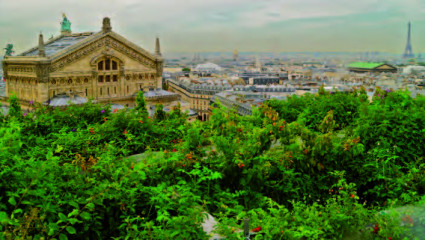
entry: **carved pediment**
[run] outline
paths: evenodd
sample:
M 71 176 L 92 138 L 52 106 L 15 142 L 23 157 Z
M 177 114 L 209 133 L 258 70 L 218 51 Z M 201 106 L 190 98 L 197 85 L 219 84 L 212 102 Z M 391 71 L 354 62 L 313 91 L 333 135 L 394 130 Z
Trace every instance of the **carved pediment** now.
M 65 66 L 78 61 L 80 59 L 100 49 L 104 49 L 104 51 L 109 52 L 117 51 L 123 54 L 149 68 L 153 69 L 157 68 L 157 60 L 141 51 L 136 50 L 127 44 L 121 41 L 114 38 L 110 35 L 106 35 L 106 36 L 88 43 L 64 55 L 53 61 L 50 67 L 50 72 L 58 71 L 65 67 Z

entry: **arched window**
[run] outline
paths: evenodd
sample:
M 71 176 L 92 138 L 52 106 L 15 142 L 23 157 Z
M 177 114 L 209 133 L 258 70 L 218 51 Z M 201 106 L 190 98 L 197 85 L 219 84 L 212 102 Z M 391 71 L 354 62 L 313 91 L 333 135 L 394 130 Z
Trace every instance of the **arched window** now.
M 118 71 L 117 73 L 118 67 L 118 61 L 114 59 L 101 59 L 97 64 L 97 69 L 99 72 L 98 81 L 99 83 L 118 82 Z

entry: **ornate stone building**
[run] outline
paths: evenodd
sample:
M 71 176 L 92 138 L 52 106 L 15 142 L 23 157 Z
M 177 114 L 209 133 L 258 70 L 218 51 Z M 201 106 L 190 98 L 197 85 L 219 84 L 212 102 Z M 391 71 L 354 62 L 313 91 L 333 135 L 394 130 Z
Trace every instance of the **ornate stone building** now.
M 28 50 L 17 56 L 5 56 L 3 63 L 4 76 L 6 80 L 6 97 L 14 93 L 21 101 L 23 107 L 27 106 L 31 101 L 46 104 L 57 95 L 73 93 L 87 98 L 91 98 L 99 102 L 109 102 L 121 104 L 134 104 L 136 94 L 140 90 L 146 91 L 160 89 L 162 85 L 163 58 L 161 57 L 158 38 L 156 41 L 155 54 L 150 53 L 116 33 L 112 31 L 111 23 L 109 18 L 104 18 L 101 31 L 97 32 L 72 33 L 69 20 L 64 16 L 61 26 L 61 35 L 44 43 L 43 34 L 39 34 L 39 42 L 38 46 Z

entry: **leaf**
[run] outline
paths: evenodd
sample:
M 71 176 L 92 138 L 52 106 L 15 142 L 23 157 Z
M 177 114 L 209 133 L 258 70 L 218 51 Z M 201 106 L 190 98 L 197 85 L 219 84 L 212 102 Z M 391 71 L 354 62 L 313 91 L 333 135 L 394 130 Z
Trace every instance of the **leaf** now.
M 77 233 L 76 232 L 75 228 L 71 226 L 67 226 L 69 227 L 66 227 L 66 230 L 69 232 L 67 233 L 73 234 Z
M 78 220 L 79 219 L 73 218 L 68 219 L 68 221 L 73 225 L 78 222 L 83 222 Z
M 78 214 L 79 210 L 77 209 L 73 209 L 73 211 L 72 212 L 68 214 L 68 218 L 74 216 Z
M 91 219 L 91 215 L 87 212 L 84 212 L 80 214 L 81 218 L 83 218 L 85 220 L 90 220 Z
M 77 202 L 71 201 L 68 203 L 70 206 L 76 207 L 75 208 L 79 209 L 79 204 L 75 203 Z
M 67 221 L 67 217 L 62 213 L 59 213 L 58 215 L 61 221 L 66 222 Z
M 23 210 L 19 208 L 15 210 L 14 209 L 13 214 L 22 213 L 23 211 Z
M 8 216 L 6 212 L 0 212 L 0 224 L 4 224 L 8 222 L 9 220 Z
M 94 209 L 95 205 L 92 203 L 88 203 L 86 207 L 91 211 Z
M 59 240 L 68 240 L 67 236 L 66 235 L 61 233 L 59 236 Z
M 15 206 L 16 204 L 16 202 L 14 197 L 10 197 L 8 201 L 12 206 Z
M 50 222 L 48 226 L 49 227 L 48 236 L 50 236 L 54 235 L 54 234 L 59 228 L 57 224 L 52 222 Z
M 59 145 L 57 145 L 57 149 L 54 151 L 57 153 L 61 152 L 63 150 L 63 146 Z

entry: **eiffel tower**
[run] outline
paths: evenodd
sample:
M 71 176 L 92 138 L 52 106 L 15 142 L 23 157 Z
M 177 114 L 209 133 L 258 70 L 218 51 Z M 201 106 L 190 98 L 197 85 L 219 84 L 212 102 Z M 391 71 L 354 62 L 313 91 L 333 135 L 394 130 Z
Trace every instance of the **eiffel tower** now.
M 414 55 L 412 51 L 411 40 L 411 24 L 409 20 L 408 27 L 408 31 L 407 42 L 404 54 L 403 53 L 403 58 L 414 58 Z

